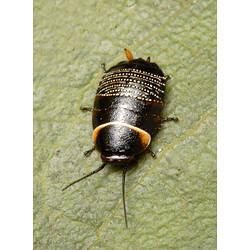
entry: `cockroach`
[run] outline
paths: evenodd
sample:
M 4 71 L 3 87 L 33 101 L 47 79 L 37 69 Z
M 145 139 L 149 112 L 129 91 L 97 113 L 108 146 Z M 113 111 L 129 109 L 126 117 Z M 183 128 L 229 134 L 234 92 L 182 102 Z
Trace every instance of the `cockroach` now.
M 65 190 L 74 184 L 81 181 L 86 178 L 95 174 L 103 169 L 108 163 L 121 165 L 123 170 L 122 179 L 122 189 L 124 214 L 126 227 L 128 227 L 125 199 L 125 178 L 128 167 L 138 156 L 144 152 L 149 152 L 154 157 L 156 156 L 150 148 L 151 138 L 157 133 L 160 128 L 162 123 L 166 121 L 178 121 L 178 117 L 172 117 L 162 118 L 161 113 L 163 109 L 166 83 L 170 78 L 169 74 L 165 76 L 163 72 L 156 63 L 151 62 L 150 57 L 145 60 L 141 58 L 134 59 L 132 54 L 129 50 L 124 49 L 128 61 L 122 61 L 106 70 L 105 64 L 101 64 L 104 72 L 96 94 L 93 108 L 85 107 L 80 108 L 83 111 L 92 111 L 93 137 L 94 146 L 89 150 L 84 153 L 86 156 L 91 154 L 95 150 L 99 151 L 103 162 L 100 167 L 63 188 Z

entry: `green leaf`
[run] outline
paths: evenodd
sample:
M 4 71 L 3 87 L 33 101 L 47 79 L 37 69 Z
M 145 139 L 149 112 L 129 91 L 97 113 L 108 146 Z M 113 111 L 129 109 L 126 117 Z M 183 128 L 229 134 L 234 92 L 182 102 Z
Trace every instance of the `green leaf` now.
M 34 249 L 216 249 L 216 1 L 155 0 L 141 1 L 81 1 L 45 0 L 34 2 Z M 98 83 L 102 74 L 100 64 L 104 62 L 109 67 L 125 59 L 124 46 L 132 51 L 135 58 L 151 56 L 151 60 L 157 62 L 166 74 L 170 74 L 172 78 L 167 87 L 164 115 L 179 116 L 180 122 L 165 123 L 162 129 L 153 140 L 152 149 L 158 155 L 154 161 L 149 154 L 143 155 L 127 174 L 126 197 L 129 229 L 125 228 L 122 204 L 121 179 L 121 168 L 107 166 L 103 171 L 73 186 L 65 192 L 60 191 L 64 186 L 101 165 L 100 155 L 95 151 L 88 159 L 84 157 L 83 152 L 92 147 L 92 133 L 91 114 L 80 112 L 80 106 L 92 106 Z

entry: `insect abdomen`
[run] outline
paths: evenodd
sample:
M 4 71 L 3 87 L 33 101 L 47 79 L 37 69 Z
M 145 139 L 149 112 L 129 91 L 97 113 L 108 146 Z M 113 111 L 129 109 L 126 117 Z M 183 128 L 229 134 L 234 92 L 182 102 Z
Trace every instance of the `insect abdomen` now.
M 165 87 L 165 81 L 164 77 L 137 69 L 130 68 L 128 69 L 124 69 L 114 70 L 104 75 L 97 91 L 94 107 L 93 118 L 93 127 L 96 128 L 102 124 L 114 121 L 120 121 L 142 129 L 146 131 L 152 135 L 156 133 L 160 125 L 160 114 L 163 106 L 163 102 Z

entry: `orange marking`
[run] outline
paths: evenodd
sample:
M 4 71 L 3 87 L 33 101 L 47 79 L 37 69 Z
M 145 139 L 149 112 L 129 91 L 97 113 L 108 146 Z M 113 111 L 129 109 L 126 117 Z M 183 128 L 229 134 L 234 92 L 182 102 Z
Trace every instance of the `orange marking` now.
M 132 61 L 133 60 L 133 56 L 131 52 L 125 48 L 124 48 L 126 56 L 129 61 Z
M 110 122 L 100 125 L 94 129 L 93 133 L 93 137 L 94 145 L 96 145 L 96 141 L 99 133 L 102 128 L 112 125 L 116 125 L 125 126 L 136 132 L 139 136 L 143 147 L 145 150 L 149 145 L 151 141 L 151 135 L 147 132 L 139 128 L 126 123 L 121 122 L 117 121 L 113 121 L 115 122 Z
M 143 149 L 145 149 L 149 146 L 151 139 L 151 135 L 149 139 L 148 133 L 145 133 L 145 131 L 140 129 L 140 130 L 139 132 L 138 128 L 134 127 L 137 128 L 133 130 L 138 133 L 139 137 L 140 138 Z
M 150 55 L 146 60 L 146 62 L 150 63 Z

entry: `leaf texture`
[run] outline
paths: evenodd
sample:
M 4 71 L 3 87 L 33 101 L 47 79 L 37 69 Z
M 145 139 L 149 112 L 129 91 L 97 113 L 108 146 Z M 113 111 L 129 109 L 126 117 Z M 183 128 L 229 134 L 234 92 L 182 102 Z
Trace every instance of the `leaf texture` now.
M 155 0 L 141 1 L 85 1 L 45 0 L 34 2 L 34 249 L 216 249 L 216 1 Z M 125 229 L 121 191 L 121 169 L 108 166 L 101 172 L 63 192 L 60 190 L 67 184 L 100 166 L 102 162 L 97 151 L 87 158 L 82 153 L 92 147 L 91 113 L 83 113 L 79 110 L 80 106 L 92 106 L 98 82 L 102 74 L 100 64 L 105 61 L 107 68 L 126 58 L 122 49 L 126 47 L 132 51 L 135 58 L 151 56 L 151 60 L 157 62 L 165 73 L 172 77 L 168 84 L 164 110 L 164 115 L 179 116 L 179 123 L 166 123 L 152 142 L 152 148 L 158 158 L 153 159 L 147 154 L 142 156 L 130 169 L 127 175 L 126 196 L 129 228 Z

